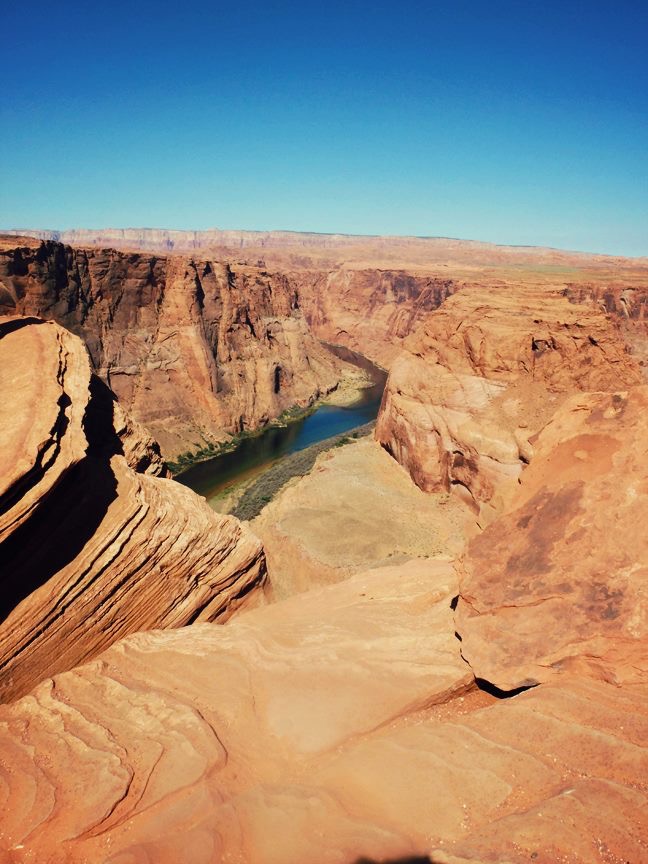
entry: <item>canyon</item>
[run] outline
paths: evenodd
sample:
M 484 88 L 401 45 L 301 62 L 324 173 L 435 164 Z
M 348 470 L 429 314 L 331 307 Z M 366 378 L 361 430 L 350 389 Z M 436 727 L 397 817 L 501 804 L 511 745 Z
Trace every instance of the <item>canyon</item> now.
M 311 336 L 300 310 L 296 292 L 284 275 L 272 275 L 259 268 L 232 268 L 227 264 L 208 260 L 123 253 L 113 250 L 79 250 L 53 242 L 16 244 L 5 242 L 0 250 L 0 313 L 34 315 L 54 320 L 85 339 L 95 370 L 118 397 L 123 408 L 154 435 L 166 456 L 170 458 L 264 424 L 295 405 L 304 407 L 336 387 L 343 376 L 344 365 Z
M 413 859 L 449 864 L 640 862 L 648 857 L 648 613 L 647 472 L 648 408 L 646 308 L 648 261 L 426 238 L 360 238 L 280 232 L 163 232 L 142 230 L 5 236 L 0 246 L 0 375 L 0 430 L 0 568 L 5 606 L 0 633 L 0 861 L 218 864 L 352 864 Z M 292 478 L 250 524 L 214 512 L 196 495 L 170 478 L 163 458 L 262 425 L 339 387 L 353 372 L 322 343 L 344 344 L 390 370 L 374 434 L 322 451 L 308 474 Z

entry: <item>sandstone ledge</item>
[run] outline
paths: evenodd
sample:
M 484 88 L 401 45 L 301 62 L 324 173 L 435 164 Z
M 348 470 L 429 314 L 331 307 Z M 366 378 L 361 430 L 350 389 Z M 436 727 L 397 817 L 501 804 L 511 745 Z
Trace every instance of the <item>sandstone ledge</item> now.
M 0 572 L 2 576 L 2 605 L 0 619 L 0 696 L 4 701 L 26 693 L 43 677 L 70 668 L 96 655 L 122 636 L 140 629 L 181 626 L 191 621 L 224 618 L 264 579 L 265 562 L 259 541 L 234 518 L 216 516 L 198 496 L 173 481 L 135 472 L 129 465 L 155 473 L 163 468 L 149 437 L 138 438 L 137 429 L 119 409 L 105 385 L 92 375 L 88 355 L 80 340 L 55 324 L 26 319 L 0 319 L 0 390 L 12 396 L 0 404 L 3 445 L 0 449 Z

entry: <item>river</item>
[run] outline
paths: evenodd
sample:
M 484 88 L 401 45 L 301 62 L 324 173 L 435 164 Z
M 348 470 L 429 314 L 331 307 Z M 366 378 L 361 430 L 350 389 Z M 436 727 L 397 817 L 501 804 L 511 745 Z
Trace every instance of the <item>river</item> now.
M 284 427 L 270 427 L 259 435 L 243 440 L 235 450 L 197 464 L 178 475 L 176 479 L 207 499 L 213 509 L 219 509 L 218 501 L 240 483 L 253 479 L 283 457 L 331 437 L 351 430 L 376 419 L 386 381 L 387 373 L 356 352 L 339 346 L 327 345 L 337 356 L 367 371 L 374 384 L 361 391 L 356 403 L 344 407 L 321 405 L 311 414 Z

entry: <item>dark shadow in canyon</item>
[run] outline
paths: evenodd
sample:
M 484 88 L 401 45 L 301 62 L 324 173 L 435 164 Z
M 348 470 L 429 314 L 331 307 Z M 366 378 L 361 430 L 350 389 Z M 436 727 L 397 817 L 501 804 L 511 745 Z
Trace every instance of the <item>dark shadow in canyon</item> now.
M 90 383 L 90 396 L 83 423 L 88 445 L 85 457 L 70 467 L 22 523 L 0 546 L 0 623 L 5 620 L 17 605 L 75 559 L 96 533 L 117 495 L 117 482 L 109 462 L 111 455 L 123 453 L 121 442 L 113 427 L 112 414 L 113 393 L 94 375 Z M 27 484 L 30 489 L 39 482 L 46 469 L 39 466 Z M 59 433 L 61 437 L 65 434 L 68 420 L 66 416 Z M 63 595 L 59 600 L 65 607 L 65 599 Z M 22 483 L 22 494 L 27 490 Z
M 476 676 L 475 681 L 479 689 L 499 699 L 503 699 L 512 698 L 530 689 L 532 689 L 539 685 L 535 683 L 520 686 L 511 690 L 503 690 L 485 679 L 477 677 Z
M 0 339 L 28 325 L 41 325 L 47 322 L 39 318 L 31 316 L 32 317 L 19 318 L 5 322 L 0 325 Z M 0 314 L 11 314 L 11 310 L 4 311 L 0 306 Z

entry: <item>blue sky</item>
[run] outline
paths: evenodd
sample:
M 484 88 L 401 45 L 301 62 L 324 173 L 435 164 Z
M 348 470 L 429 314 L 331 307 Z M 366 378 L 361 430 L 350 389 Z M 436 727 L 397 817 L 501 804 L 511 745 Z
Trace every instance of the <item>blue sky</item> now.
M 543 245 L 633 255 L 648 255 L 648 2 L 571 2 L 348 2 L 203 2 L 21 3 L 4 0 L 3 49 L 0 53 L 0 227 L 130 227 L 277 229 L 450 236 L 506 243 Z

